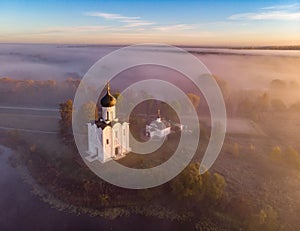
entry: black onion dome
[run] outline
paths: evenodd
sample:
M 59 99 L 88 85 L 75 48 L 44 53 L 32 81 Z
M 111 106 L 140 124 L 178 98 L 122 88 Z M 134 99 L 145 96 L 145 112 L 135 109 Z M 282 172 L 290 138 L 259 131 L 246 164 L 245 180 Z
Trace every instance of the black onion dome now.
M 115 106 L 117 101 L 115 97 L 112 94 L 111 96 L 109 82 L 107 85 L 107 91 L 103 98 L 102 98 L 100 102 L 102 107 L 110 107 Z

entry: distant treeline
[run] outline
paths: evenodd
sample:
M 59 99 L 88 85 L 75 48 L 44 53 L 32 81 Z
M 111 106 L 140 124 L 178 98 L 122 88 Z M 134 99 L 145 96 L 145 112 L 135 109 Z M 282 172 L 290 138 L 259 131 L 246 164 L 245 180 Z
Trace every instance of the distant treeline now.
M 253 46 L 237 47 L 233 47 L 229 49 L 243 49 L 252 50 L 250 49 L 257 50 L 300 50 L 300 45 L 289 45 L 285 46 Z
M 184 49 L 187 48 L 195 48 L 212 49 L 242 49 L 264 50 L 300 50 L 300 45 L 283 45 L 275 46 L 272 45 L 268 46 L 177 46 Z
M 20 80 L 9 78 L 0 78 L 0 105 L 30 106 L 49 107 L 53 107 L 57 108 L 57 105 L 61 102 L 74 97 L 77 88 L 79 84 L 80 80 L 76 79 L 70 78 L 64 81 L 48 80 Z

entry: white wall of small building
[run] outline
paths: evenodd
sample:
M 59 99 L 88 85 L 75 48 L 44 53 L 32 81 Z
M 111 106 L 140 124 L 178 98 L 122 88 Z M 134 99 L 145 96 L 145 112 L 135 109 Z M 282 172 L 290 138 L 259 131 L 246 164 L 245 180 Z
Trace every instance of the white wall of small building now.
M 122 125 L 122 145 L 125 149 L 125 152 L 127 152 L 131 151 L 131 149 L 129 145 L 129 131 L 130 133 L 129 127 L 129 123 L 125 122 Z
M 149 125 L 146 125 L 146 133 L 147 131 L 150 135 L 150 137 L 154 137 L 156 136 L 162 138 L 166 136 L 171 133 L 171 128 L 169 127 L 167 127 L 163 129 L 159 129 Z

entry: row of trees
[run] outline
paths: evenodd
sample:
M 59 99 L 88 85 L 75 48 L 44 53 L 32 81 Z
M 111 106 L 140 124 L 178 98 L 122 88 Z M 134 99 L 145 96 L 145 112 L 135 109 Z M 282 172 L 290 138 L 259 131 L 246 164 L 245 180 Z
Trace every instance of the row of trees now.
M 283 149 L 279 146 L 275 146 L 269 154 L 270 159 L 274 161 L 282 163 L 286 163 L 290 165 L 300 169 L 300 156 L 299 152 L 295 149 L 293 147 L 289 146 L 287 148 Z
M 1 88 L 0 95 L 0 103 L 5 104 L 18 105 L 22 105 L 48 107 L 53 107 L 57 106 L 58 102 L 61 102 L 69 98 L 73 98 L 74 96 L 80 81 L 78 79 L 74 79 L 70 78 L 66 80 L 62 81 L 48 80 L 19 80 L 8 78 L 0 78 L 0 84 Z
M 64 142 L 69 142 L 72 138 L 72 120 L 73 106 L 73 102 L 72 100 L 68 100 L 65 102 L 60 104 L 59 107 L 60 116 L 61 118 L 59 122 L 60 134 Z
M 258 120 L 262 118 L 264 112 L 273 111 L 279 112 L 277 111 L 283 111 L 287 109 L 287 107 L 282 100 L 278 99 L 270 99 L 270 97 L 268 93 L 263 93 L 263 94 L 257 97 L 253 98 L 246 97 L 239 102 L 237 106 L 237 115 L 255 120 Z
M 239 99 L 236 103 L 236 115 L 241 116 L 256 120 L 259 120 L 265 112 L 280 112 L 288 110 L 294 112 L 300 112 L 300 101 L 295 101 L 295 96 L 298 93 L 300 86 L 298 82 L 294 81 L 287 82 L 279 79 L 275 79 L 270 82 L 269 90 L 262 93 L 255 92 L 251 91 L 240 91 L 240 97 L 234 97 Z M 290 106 L 286 102 L 291 100 L 291 98 L 293 98 L 293 102 Z M 231 102 L 227 102 L 227 106 L 231 107 Z M 236 96 L 239 93 L 235 93 Z

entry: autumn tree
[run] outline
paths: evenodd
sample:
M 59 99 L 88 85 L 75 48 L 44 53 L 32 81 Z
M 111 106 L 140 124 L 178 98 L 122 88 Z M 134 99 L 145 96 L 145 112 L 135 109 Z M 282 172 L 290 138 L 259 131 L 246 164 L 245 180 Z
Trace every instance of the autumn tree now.
M 280 147 L 279 146 L 275 146 L 275 148 L 274 146 L 272 150 L 269 155 L 269 156 L 271 159 L 272 160 L 277 161 L 281 161 L 282 159 L 282 151 Z
M 258 112 L 263 112 L 268 111 L 268 110 L 270 106 L 270 102 L 269 95 L 267 93 L 263 93 L 262 95 L 257 98 L 255 105 L 257 109 Z
M 247 227 L 249 231 L 276 231 L 281 230 L 281 226 L 279 220 L 278 213 L 271 206 L 267 205 L 259 211 L 250 217 L 250 219 L 245 223 L 247 223 Z
M 207 187 L 206 190 L 207 197 L 210 198 L 211 203 L 215 204 L 219 202 L 223 199 L 225 195 L 225 191 L 226 183 L 225 178 L 221 175 L 217 173 L 213 173 L 210 178 L 210 182 Z
M 290 146 L 288 146 L 284 153 L 284 156 L 288 164 L 292 165 L 296 167 L 300 167 L 300 157 L 299 152 L 292 147 Z
M 255 103 L 251 100 L 248 98 L 247 98 L 240 100 L 240 102 L 238 104 L 237 111 L 238 115 L 243 117 L 248 118 L 255 120 L 257 120 L 258 117 L 255 110 L 254 111 L 255 105 Z
M 270 84 L 270 89 L 273 90 L 282 90 L 286 88 L 286 82 L 280 79 L 275 79 L 271 81 Z
M 208 171 L 201 175 L 199 171 L 199 163 L 193 163 L 186 167 L 183 172 L 171 181 L 170 184 L 173 193 L 177 198 L 182 200 L 185 199 L 200 201 L 204 201 L 208 206 L 217 204 L 223 199 L 225 195 L 225 191 L 226 183 L 224 177 L 217 173 L 212 174 Z
M 276 111 L 284 111 L 288 108 L 287 107 L 281 99 L 274 99 L 272 100 L 271 100 L 270 104 L 271 110 Z
M 300 155 L 298 151 L 292 147 L 290 146 L 283 150 L 278 146 L 275 146 L 269 155 L 270 159 L 276 161 L 280 161 L 280 162 L 288 164 L 297 168 L 300 168 Z
M 240 148 L 238 143 L 234 143 L 232 148 L 232 152 L 233 156 L 238 157 L 240 153 Z
M 291 110 L 289 111 L 300 113 L 300 101 L 297 102 L 291 105 L 289 109 Z
M 231 91 L 230 87 L 225 80 L 222 79 L 214 75 L 213 76 L 213 77 L 216 81 L 222 93 L 223 97 L 225 101 L 228 101 L 230 96 Z
M 61 118 L 59 122 L 60 131 L 60 135 L 61 135 L 64 141 L 66 141 L 72 138 L 72 120 L 73 104 L 72 100 L 68 100 L 65 102 L 60 104 L 59 107 L 60 114 Z
M 121 98 L 121 93 L 118 91 L 114 93 L 113 96 L 118 100 L 122 99 Z
M 202 187 L 203 181 L 202 183 L 202 178 L 199 172 L 199 164 L 193 163 L 189 165 L 179 174 L 179 175 L 170 182 L 173 194 L 179 199 L 185 199 L 196 198 L 197 200 L 201 200 L 204 192 Z
M 197 95 L 193 93 L 187 93 L 188 98 L 189 98 L 193 105 L 195 109 L 196 111 L 200 103 L 200 96 Z

